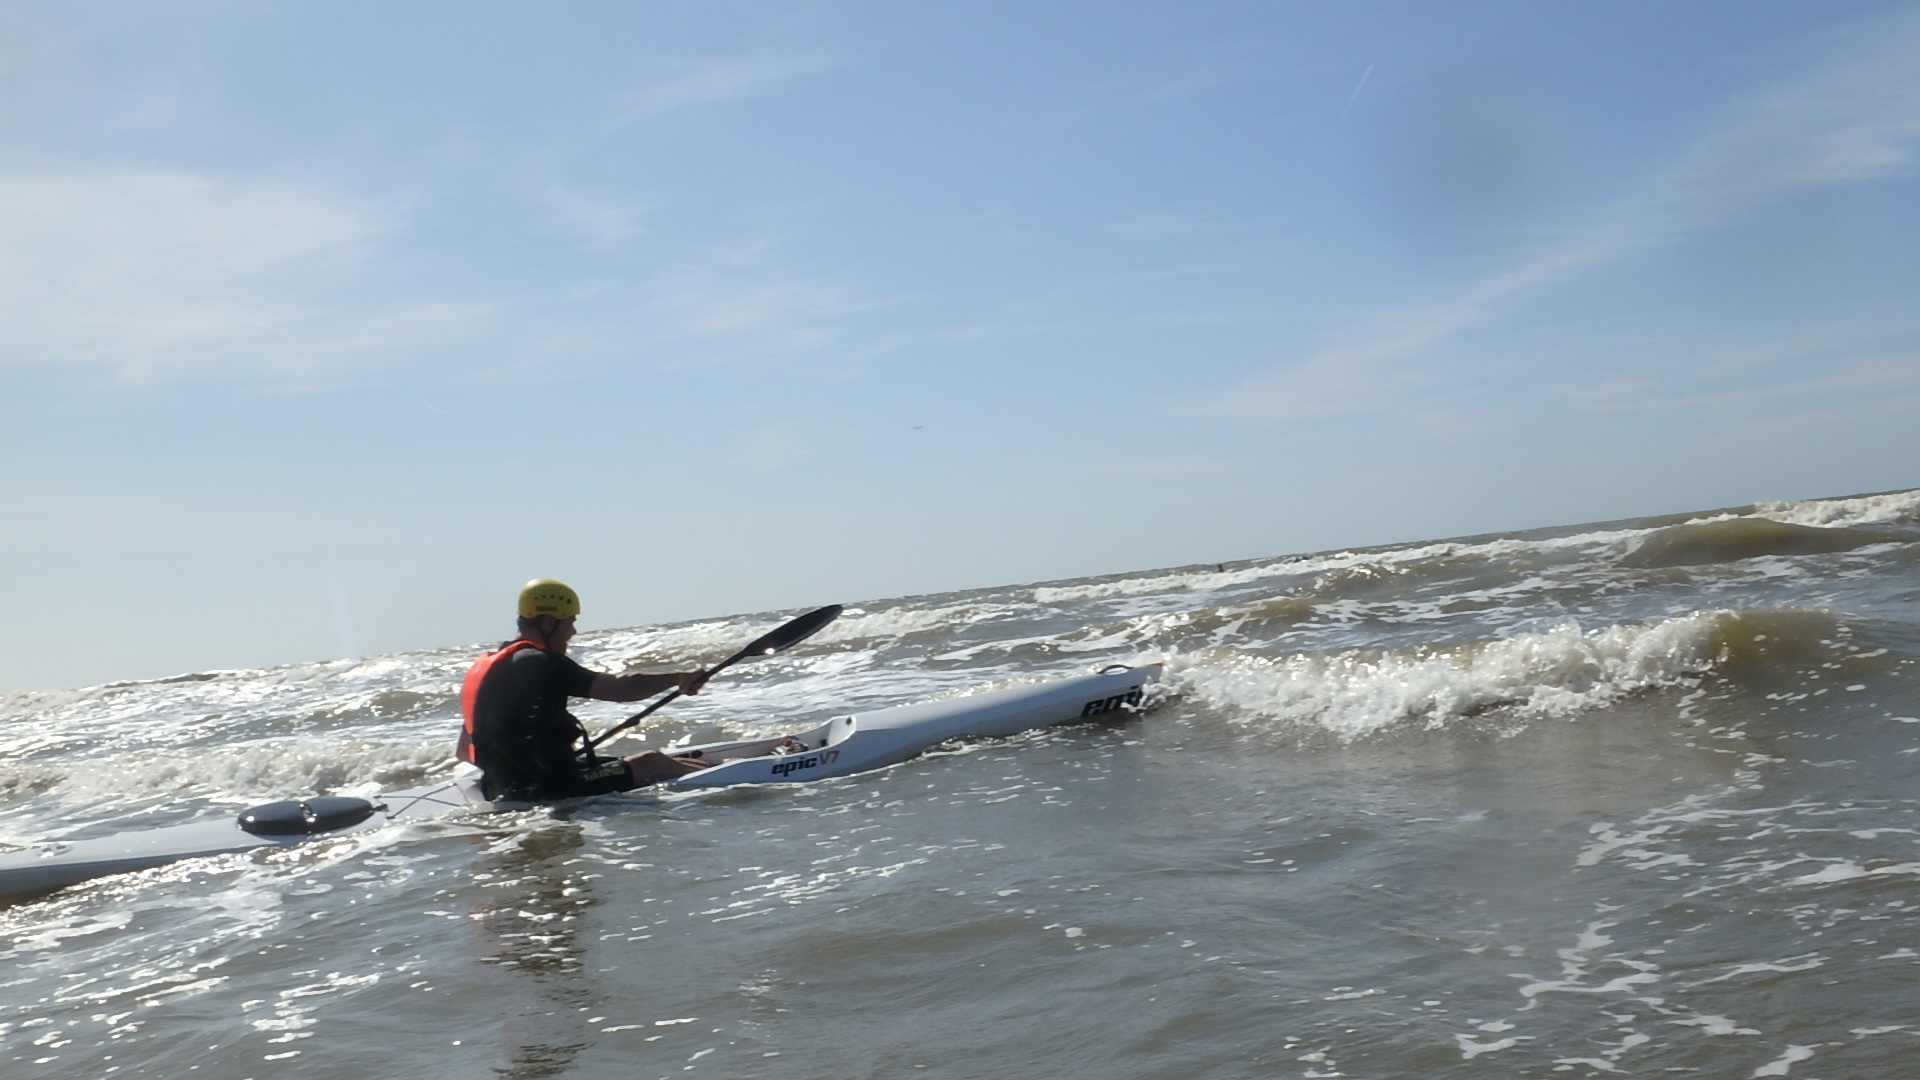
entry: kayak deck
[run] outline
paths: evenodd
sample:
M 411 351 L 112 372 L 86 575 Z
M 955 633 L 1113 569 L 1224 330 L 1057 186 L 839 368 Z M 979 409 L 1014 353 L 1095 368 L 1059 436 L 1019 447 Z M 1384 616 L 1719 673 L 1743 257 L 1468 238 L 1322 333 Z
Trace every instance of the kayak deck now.
M 813 729 L 790 736 L 805 748 L 783 752 L 784 737 L 669 748 L 671 753 L 720 762 L 713 767 L 668 782 L 674 788 L 708 788 L 734 785 L 812 781 L 880 768 L 906 760 L 935 745 L 955 739 L 999 737 L 1135 708 L 1142 702 L 1146 686 L 1160 677 L 1161 664 L 1153 664 L 885 709 L 870 713 L 837 717 Z

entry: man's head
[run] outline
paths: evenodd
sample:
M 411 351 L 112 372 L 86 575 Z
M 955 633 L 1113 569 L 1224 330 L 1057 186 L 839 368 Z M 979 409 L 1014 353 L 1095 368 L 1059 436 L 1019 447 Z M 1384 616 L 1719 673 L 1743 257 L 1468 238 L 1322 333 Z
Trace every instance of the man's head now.
M 518 626 L 521 636 L 546 647 L 562 651 L 574 633 L 574 621 L 581 609 L 577 593 L 564 583 L 551 579 L 534 579 L 523 586 L 518 599 Z

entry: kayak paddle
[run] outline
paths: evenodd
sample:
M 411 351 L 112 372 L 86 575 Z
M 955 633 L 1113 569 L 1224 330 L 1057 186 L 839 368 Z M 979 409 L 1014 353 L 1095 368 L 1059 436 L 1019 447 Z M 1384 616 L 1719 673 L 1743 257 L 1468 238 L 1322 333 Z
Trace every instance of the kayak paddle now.
M 833 621 L 843 610 L 841 605 L 828 605 L 801 615 L 760 637 L 735 654 L 708 670 L 709 678 L 739 661 L 781 652 L 805 640 Z M 590 751 L 614 735 L 636 724 L 682 694 L 676 689 L 659 700 L 588 742 L 586 747 Z

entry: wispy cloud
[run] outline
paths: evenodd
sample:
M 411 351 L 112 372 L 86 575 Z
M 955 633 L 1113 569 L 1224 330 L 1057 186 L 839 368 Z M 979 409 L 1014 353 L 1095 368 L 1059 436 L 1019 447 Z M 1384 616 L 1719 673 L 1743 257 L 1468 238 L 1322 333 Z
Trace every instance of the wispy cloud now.
M 820 53 L 770 53 L 674 62 L 666 66 L 680 68 L 672 75 L 644 84 L 617 99 L 606 120 L 607 128 L 623 127 L 685 108 L 755 97 L 776 86 L 831 71 L 844 65 L 840 58 Z
M 750 254 L 715 255 L 716 268 L 678 264 L 643 284 L 643 306 L 649 339 L 661 348 L 675 351 L 687 363 L 741 356 L 776 357 L 814 351 L 837 340 L 844 319 L 877 306 L 880 302 L 849 286 L 784 272 L 780 260 L 758 249 Z
M 1255 377 L 1223 398 L 1204 404 L 1202 412 L 1263 418 L 1295 418 L 1367 413 L 1431 390 L 1441 378 L 1421 365 L 1450 339 L 1489 323 L 1523 297 L 1576 280 L 1594 269 L 1677 243 L 1696 233 L 1737 220 L 1797 191 L 1882 177 L 1912 167 L 1920 140 L 1920 8 L 1888 18 L 1845 27 L 1820 44 L 1819 54 L 1800 78 L 1741 102 L 1728 119 L 1633 191 L 1585 216 L 1595 224 L 1572 232 L 1437 303 L 1373 316 L 1343 339 L 1276 371 Z
M 1876 408 L 1911 400 L 1920 394 L 1920 348 L 1914 344 L 1920 321 L 1913 313 L 1900 311 L 1865 320 L 1850 319 L 1733 343 L 1705 340 L 1680 330 L 1653 344 L 1652 369 L 1636 372 L 1606 371 L 1590 365 L 1570 365 L 1564 376 L 1544 392 L 1581 412 L 1613 414 L 1681 411 L 1697 413 L 1753 402 L 1871 401 Z
M 129 369 L 178 361 L 188 353 L 258 340 L 317 313 L 320 292 L 348 278 L 372 241 L 391 228 L 392 221 L 378 206 L 322 189 L 279 181 L 209 176 L 167 171 L 127 169 L 0 175 L 0 365 L 89 364 Z
M 649 220 L 671 204 L 665 196 L 588 189 L 580 186 L 549 181 L 536 189 L 532 199 L 558 231 L 581 240 L 592 249 L 614 248 L 639 238 L 648 232 Z
M 1269 223 L 1261 221 L 1242 221 L 1208 217 L 1178 210 L 1162 209 L 1137 209 L 1103 225 L 1103 231 L 1132 239 L 1153 240 L 1177 239 L 1186 237 L 1241 232 L 1254 228 L 1266 227 Z
M 467 368 L 534 356 L 583 362 L 643 354 L 652 362 L 677 366 L 804 353 L 835 341 L 842 321 L 875 303 L 851 286 L 793 272 L 781 238 L 768 236 L 710 249 L 709 267 L 678 265 L 647 276 L 583 282 L 571 290 L 545 281 L 535 295 L 509 303 L 394 282 L 391 263 L 406 252 L 405 224 L 398 211 L 324 187 L 259 178 L 148 170 L 0 174 L 0 367 L 61 367 L 106 371 L 133 381 L 234 375 L 294 386 L 318 385 L 367 374 L 452 364 Z M 633 238 L 645 209 L 581 199 L 557 207 L 573 230 L 608 243 Z
M 452 349 L 494 344 L 501 335 L 499 307 L 484 300 L 393 294 L 371 268 L 392 251 L 401 216 L 388 207 L 320 185 L 256 177 L 135 169 L 0 174 L 0 367 L 90 368 L 136 382 L 234 374 L 292 385 L 324 384 L 357 370 L 436 362 Z

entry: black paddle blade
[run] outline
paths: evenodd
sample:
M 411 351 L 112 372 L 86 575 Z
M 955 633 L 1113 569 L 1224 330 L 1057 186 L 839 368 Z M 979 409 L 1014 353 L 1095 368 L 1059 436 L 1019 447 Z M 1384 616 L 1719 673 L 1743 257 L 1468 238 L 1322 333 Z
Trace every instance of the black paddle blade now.
M 828 605 L 799 616 L 757 639 L 741 650 L 741 657 L 749 657 L 771 655 L 785 650 L 809 638 L 837 618 L 843 610 L 842 605 Z

